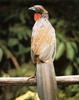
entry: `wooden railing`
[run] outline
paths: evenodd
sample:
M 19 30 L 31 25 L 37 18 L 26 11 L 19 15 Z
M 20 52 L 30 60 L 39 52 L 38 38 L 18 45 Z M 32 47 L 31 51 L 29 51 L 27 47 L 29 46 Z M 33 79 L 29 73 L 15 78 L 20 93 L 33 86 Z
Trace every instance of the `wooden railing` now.
M 0 77 L 0 86 L 11 85 L 32 85 L 30 86 L 36 85 L 36 77 Z M 57 84 L 61 84 L 60 85 L 64 83 L 65 84 L 78 84 L 79 82 L 79 75 L 71 75 L 69 76 L 57 76 L 56 78 Z

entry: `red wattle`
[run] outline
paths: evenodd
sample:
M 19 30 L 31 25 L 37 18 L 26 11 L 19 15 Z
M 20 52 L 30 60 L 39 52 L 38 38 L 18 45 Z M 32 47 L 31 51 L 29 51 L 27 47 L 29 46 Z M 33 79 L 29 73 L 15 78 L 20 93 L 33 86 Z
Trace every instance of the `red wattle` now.
M 40 19 L 42 15 L 43 14 L 37 13 L 35 13 L 34 16 L 34 20 L 36 21 Z

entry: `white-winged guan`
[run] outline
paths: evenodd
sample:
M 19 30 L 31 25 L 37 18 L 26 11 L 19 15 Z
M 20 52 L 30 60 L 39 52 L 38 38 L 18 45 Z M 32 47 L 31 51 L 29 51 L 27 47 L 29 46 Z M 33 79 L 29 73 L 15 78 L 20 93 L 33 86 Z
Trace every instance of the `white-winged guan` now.
M 35 13 L 34 12 L 34 17 L 35 23 L 33 27 L 31 41 L 31 57 L 33 61 L 34 64 L 36 64 L 36 71 L 37 85 L 37 89 L 40 100 L 59 100 L 57 94 L 58 94 L 57 91 L 57 85 L 55 75 L 53 63 L 55 57 L 56 47 L 56 41 L 55 30 L 49 21 L 48 11 L 42 6 L 40 5 L 34 5 L 34 6 L 29 8 L 29 10 L 33 10 Z

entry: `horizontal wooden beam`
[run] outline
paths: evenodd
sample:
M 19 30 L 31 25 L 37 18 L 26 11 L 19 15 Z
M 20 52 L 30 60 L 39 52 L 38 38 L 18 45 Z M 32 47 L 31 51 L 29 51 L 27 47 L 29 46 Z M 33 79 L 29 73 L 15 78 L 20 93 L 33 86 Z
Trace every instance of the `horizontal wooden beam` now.
M 64 84 L 62 83 L 67 84 L 79 84 L 79 75 L 70 75 L 68 76 L 57 76 L 56 78 L 57 84 Z
M 13 86 L 11 85 L 17 85 L 15 86 L 20 85 L 27 85 L 32 86 L 36 85 L 36 77 L 0 77 L 0 86 L 8 86 L 6 85 L 11 86 L 9 85 Z M 64 86 L 66 84 L 78 84 L 79 82 L 79 75 L 73 75 L 69 76 L 57 76 L 56 78 L 57 84 L 58 84 L 62 85 L 64 82 Z
M 0 86 L 13 85 L 17 85 L 15 86 L 19 85 L 17 86 L 22 85 L 30 85 L 28 86 L 36 85 L 36 78 L 34 77 L 0 77 Z

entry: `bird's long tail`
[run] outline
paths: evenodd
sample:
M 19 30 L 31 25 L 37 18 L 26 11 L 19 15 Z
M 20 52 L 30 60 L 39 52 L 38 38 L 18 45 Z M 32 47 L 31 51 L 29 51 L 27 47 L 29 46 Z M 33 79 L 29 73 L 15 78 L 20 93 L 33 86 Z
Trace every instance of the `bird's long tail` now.
M 37 70 L 36 74 L 37 78 L 37 88 L 38 94 L 40 98 L 40 100 L 58 100 L 57 97 L 57 86 L 55 76 L 54 67 L 52 62 L 51 64 L 45 63 L 40 63 L 38 64 L 37 65 Z

